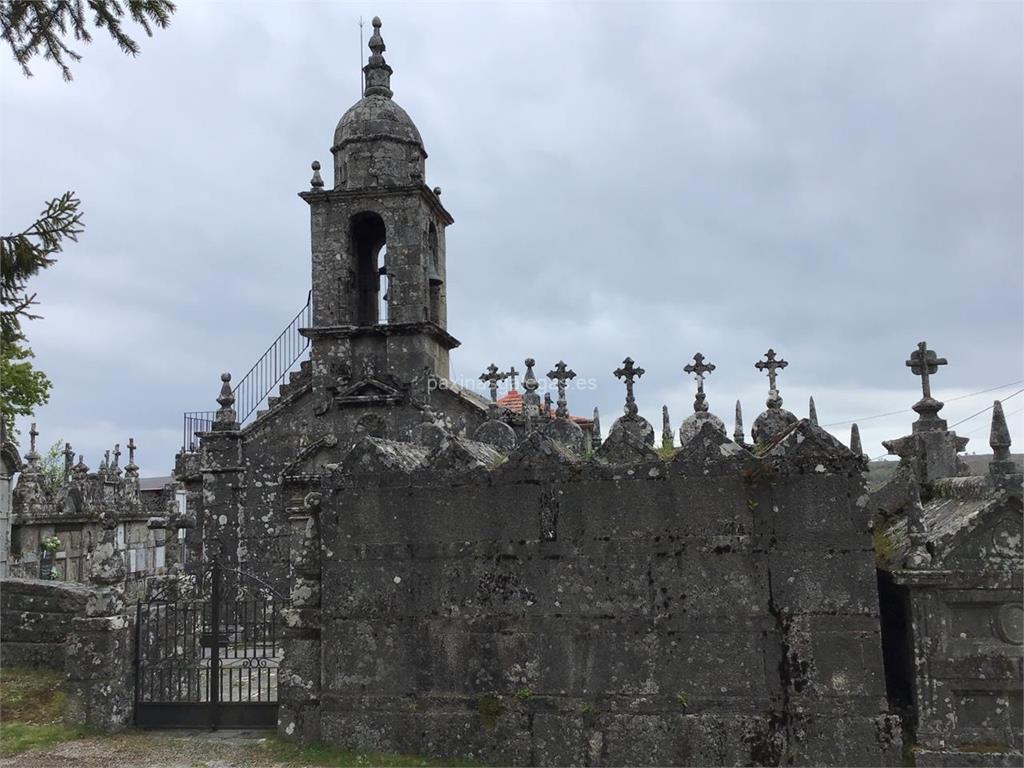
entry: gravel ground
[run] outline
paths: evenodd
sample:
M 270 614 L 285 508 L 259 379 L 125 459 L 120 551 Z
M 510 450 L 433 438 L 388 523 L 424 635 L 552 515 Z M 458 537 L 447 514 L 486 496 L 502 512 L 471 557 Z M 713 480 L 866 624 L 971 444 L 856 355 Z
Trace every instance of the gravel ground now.
M 80 739 L 0 759 L 0 768 L 285 768 L 285 764 L 273 760 L 258 746 L 265 733 L 248 731 L 178 731 L 174 732 L 132 732 L 111 737 Z

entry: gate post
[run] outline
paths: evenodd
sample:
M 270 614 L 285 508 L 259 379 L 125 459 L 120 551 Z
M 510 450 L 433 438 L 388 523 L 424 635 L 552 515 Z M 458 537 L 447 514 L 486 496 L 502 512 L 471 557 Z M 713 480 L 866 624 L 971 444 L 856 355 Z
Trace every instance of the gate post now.
M 94 552 L 90 578 L 93 586 L 87 599 L 85 616 L 75 618 L 65 651 L 67 678 L 67 703 L 64 721 L 73 726 L 86 726 L 106 731 L 119 731 L 132 722 L 135 686 L 132 639 L 134 623 L 132 615 L 126 611 L 123 587 L 125 572 L 123 556 L 116 546 L 115 539 L 116 520 L 105 514 L 103 539 Z
M 278 688 L 279 704 L 278 732 L 281 737 L 305 743 L 319 741 L 320 733 L 321 647 L 321 574 L 319 520 L 320 494 L 311 492 L 305 498 L 303 511 L 289 517 L 291 533 L 290 554 L 291 571 L 290 606 L 282 611 L 282 658 Z

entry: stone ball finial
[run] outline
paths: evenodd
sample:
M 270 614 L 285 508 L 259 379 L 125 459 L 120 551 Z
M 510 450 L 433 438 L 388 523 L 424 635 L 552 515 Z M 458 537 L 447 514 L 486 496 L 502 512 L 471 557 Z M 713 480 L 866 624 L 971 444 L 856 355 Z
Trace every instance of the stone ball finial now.
M 433 192 L 437 198 L 441 197 L 442 192 L 442 188 L 439 186 L 435 186 L 433 189 Z
M 373 27 L 378 29 L 383 25 L 379 16 L 374 16 L 371 23 Z
M 319 189 L 323 187 L 324 183 L 320 174 L 321 166 L 319 161 L 314 160 L 311 165 L 313 171 L 313 175 L 310 181 L 311 188 L 315 189 Z

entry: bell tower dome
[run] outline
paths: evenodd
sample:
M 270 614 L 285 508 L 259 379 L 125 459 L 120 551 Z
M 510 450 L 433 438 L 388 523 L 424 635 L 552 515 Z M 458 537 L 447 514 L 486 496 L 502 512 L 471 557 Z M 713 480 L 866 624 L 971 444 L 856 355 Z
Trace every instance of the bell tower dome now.
M 434 376 L 449 377 L 449 351 L 460 343 L 447 333 L 445 230 L 454 220 L 440 202 L 440 188 L 430 189 L 424 181 L 426 153 L 420 133 L 406 111 L 393 100 L 391 85 L 392 68 L 385 62 L 380 18 L 374 17 L 368 62 L 364 67 L 365 85 L 362 98 L 346 111 L 337 125 L 331 150 L 334 158 L 334 188 L 326 189 L 316 162 L 310 190 L 299 194 L 311 208 L 312 274 L 312 327 L 304 332 L 311 338 L 315 380 L 343 379 L 366 367 L 408 382 L 428 369 Z

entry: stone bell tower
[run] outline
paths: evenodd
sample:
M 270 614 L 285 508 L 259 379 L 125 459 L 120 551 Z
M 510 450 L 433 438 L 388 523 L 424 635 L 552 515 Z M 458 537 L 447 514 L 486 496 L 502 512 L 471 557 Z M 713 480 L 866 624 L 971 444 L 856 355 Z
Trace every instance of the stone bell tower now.
M 447 379 L 449 372 L 449 351 L 460 343 L 446 332 L 445 228 L 454 222 L 439 200 L 440 188 L 430 189 L 423 179 L 427 154 L 419 132 L 407 113 L 393 99 L 390 81 L 393 70 L 385 61 L 380 18 L 374 17 L 363 97 L 343 114 L 337 126 L 331 151 L 334 157 L 333 189 L 326 188 L 315 162 L 311 190 L 299 194 L 310 205 L 312 246 L 312 327 L 303 331 L 311 340 L 315 380 L 345 382 L 372 370 L 406 383 L 425 372 Z

